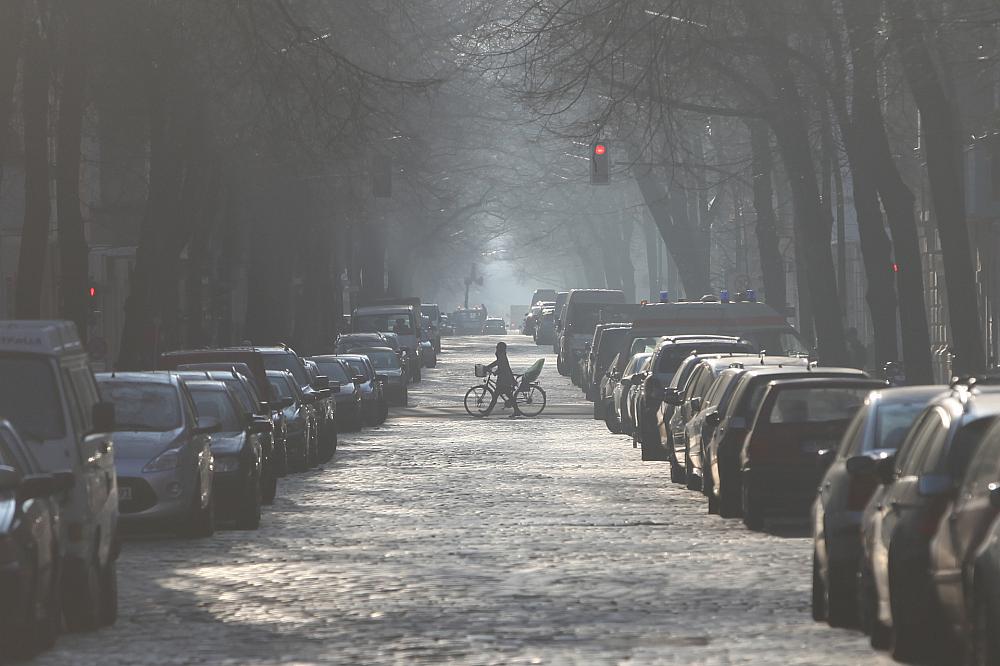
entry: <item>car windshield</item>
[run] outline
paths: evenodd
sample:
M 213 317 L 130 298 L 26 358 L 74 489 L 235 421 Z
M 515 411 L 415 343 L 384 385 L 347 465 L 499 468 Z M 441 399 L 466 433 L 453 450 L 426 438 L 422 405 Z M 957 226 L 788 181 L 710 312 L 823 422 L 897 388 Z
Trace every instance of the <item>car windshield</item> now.
M 231 378 L 223 380 L 236 397 L 244 411 L 249 414 L 254 412 L 254 402 L 249 392 L 243 383 L 239 380 L 235 378 Z
M 213 417 L 219 419 L 222 425 L 221 430 L 227 432 L 236 432 L 242 430 L 241 420 L 234 404 L 227 390 L 206 387 L 202 388 L 195 386 L 190 389 L 199 415 L 203 417 Z
M 373 351 L 365 353 L 370 359 L 377 370 L 388 369 L 400 369 L 401 367 L 398 356 L 393 351 Z
M 22 438 L 39 441 L 60 438 L 66 435 L 62 409 L 62 403 L 51 366 L 47 358 L 24 355 L 0 355 L 0 376 L 3 380 L 0 384 L 0 418 L 9 419 Z
M 780 390 L 769 414 L 769 422 L 773 424 L 791 424 L 845 420 L 852 418 L 863 403 L 871 389 L 860 387 L 811 387 Z
M 328 377 L 329 380 L 344 383 L 349 383 L 351 379 L 341 363 L 334 361 L 320 361 L 316 361 L 320 369 L 321 373 Z
M 689 344 L 672 345 L 661 350 L 657 366 L 656 372 L 671 375 L 677 371 L 684 359 L 696 352 L 700 354 L 707 354 L 731 352 L 738 353 L 744 353 L 750 351 L 749 347 L 734 347 L 732 343 L 708 343 L 695 345 Z
M 885 404 L 880 406 L 876 414 L 876 432 L 874 441 L 865 441 L 866 451 L 877 449 L 898 449 L 914 420 L 926 406 L 926 402 L 913 402 L 915 403 Z
M 179 428 L 182 424 L 178 390 L 172 385 L 161 383 L 148 383 L 128 381 L 101 380 L 99 384 L 102 397 L 115 405 L 116 431 L 141 431 L 164 432 Z
M 400 313 L 394 314 L 362 314 L 355 317 L 353 325 L 356 330 L 364 332 L 389 332 L 401 335 L 413 335 L 413 328 L 409 315 Z
M 310 384 L 305 368 L 294 354 L 289 352 L 282 352 L 278 353 L 267 353 L 263 355 L 266 370 L 286 370 L 291 372 L 299 386 L 305 386 Z

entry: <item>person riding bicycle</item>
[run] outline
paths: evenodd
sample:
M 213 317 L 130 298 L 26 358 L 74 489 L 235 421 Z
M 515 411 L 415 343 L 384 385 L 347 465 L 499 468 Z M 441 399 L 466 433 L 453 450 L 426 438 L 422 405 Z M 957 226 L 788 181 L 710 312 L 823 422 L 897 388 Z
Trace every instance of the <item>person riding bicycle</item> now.
M 514 412 L 513 416 L 521 415 L 514 397 L 514 393 L 516 386 L 516 380 L 509 363 L 506 352 L 507 345 L 503 342 L 498 342 L 496 346 L 496 360 L 485 367 L 487 371 L 495 369 L 497 377 L 496 382 L 497 386 L 488 409 L 492 410 L 501 394 L 505 399 L 505 406 L 513 406 Z

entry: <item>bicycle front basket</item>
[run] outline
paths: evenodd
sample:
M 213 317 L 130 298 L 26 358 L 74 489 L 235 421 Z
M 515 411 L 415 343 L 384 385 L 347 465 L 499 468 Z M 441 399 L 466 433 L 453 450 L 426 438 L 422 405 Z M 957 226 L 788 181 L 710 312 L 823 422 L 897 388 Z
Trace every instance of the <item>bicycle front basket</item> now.
M 475 364 L 475 376 L 481 378 L 487 376 L 487 372 L 486 367 L 482 364 Z

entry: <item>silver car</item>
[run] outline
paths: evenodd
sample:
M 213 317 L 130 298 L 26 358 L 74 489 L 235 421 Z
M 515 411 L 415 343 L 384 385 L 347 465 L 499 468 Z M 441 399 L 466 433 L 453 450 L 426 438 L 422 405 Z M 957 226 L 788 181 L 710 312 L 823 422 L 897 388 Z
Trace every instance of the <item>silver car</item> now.
M 220 430 L 219 419 L 198 416 L 188 389 L 175 373 L 163 372 L 97 374 L 101 394 L 116 405 L 115 463 L 118 480 L 120 523 L 123 527 L 144 525 L 167 526 L 191 536 L 210 537 L 215 531 L 215 499 L 212 490 L 213 475 L 210 433 Z

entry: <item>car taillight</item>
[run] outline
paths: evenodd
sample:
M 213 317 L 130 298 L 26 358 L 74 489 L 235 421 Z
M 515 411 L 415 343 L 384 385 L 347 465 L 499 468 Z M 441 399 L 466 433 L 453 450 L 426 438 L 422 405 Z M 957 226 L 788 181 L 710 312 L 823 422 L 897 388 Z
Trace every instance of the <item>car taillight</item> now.
M 853 511 L 863 511 L 871 497 L 878 485 L 877 479 L 872 475 L 860 475 L 850 477 L 847 506 L 848 510 Z
M 937 531 L 939 525 L 951 498 L 949 495 L 941 495 L 930 498 L 928 502 L 922 510 L 919 520 L 918 527 L 920 534 L 928 538 L 933 537 Z

